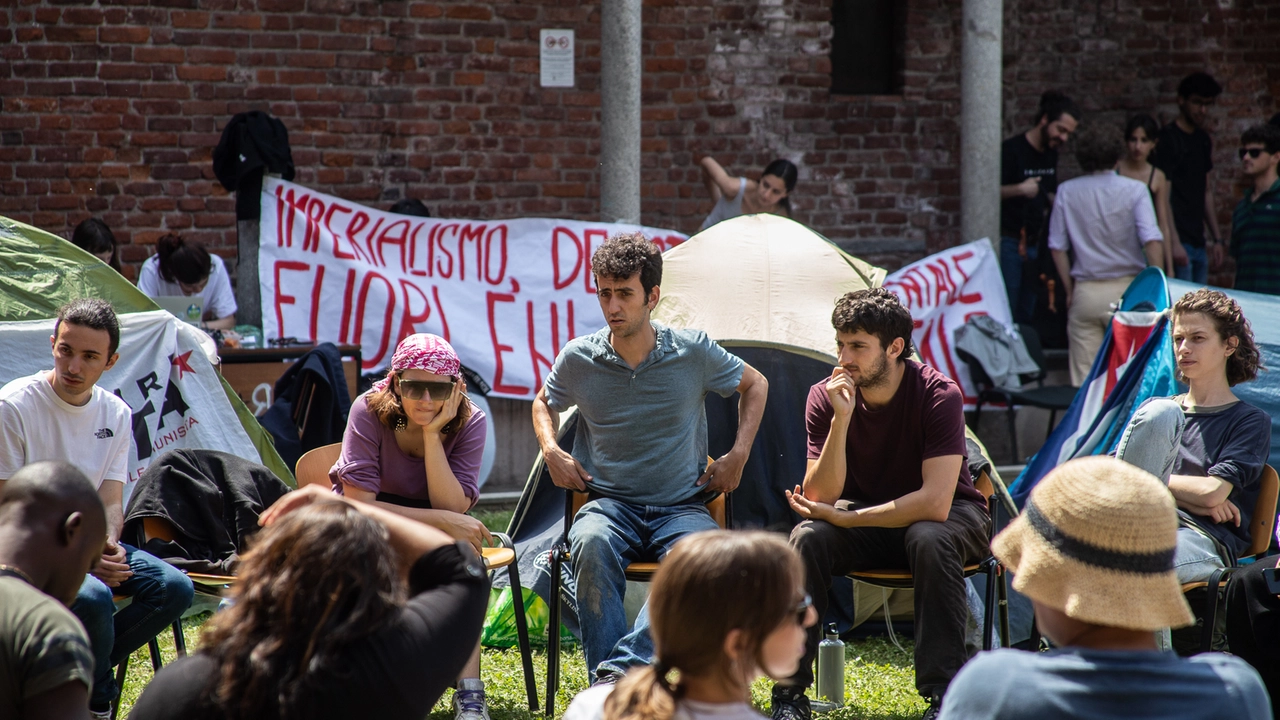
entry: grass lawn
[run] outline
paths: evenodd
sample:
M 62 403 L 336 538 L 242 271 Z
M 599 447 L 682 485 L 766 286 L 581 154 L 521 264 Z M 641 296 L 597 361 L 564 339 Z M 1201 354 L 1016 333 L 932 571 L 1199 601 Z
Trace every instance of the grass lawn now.
M 846 707 L 823 716 L 832 720 L 905 720 L 918 718 L 927 707 L 914 689 L 914 673 L 911 655 L 898 650 L 885 638 L 849 642 L 846 647 Z M 482 676 L 486 683 L 492 720 L 529 720 L 536 716 L 528 710 L 519 652 L 515 649 L 503 650 L 485 648 L 482 657 Z M 561 685 L 556 702 L 556 715 L 561 716 L 576 693 L 587 687 L 586 667 L 580 651 L 575 647 L 565 649 L 562 659 Z M 152 675 L 148 650 L 144 647 L 132 656 L 121 698 L 120 718 L 125 718 Z M 199 629 L 212 615 L 207 614 L 183 620 L 188 649 L 195 649 L 199 643 Z M 475 513 L 488 527 L 506 529 L 512 510 L 483 510 Z M 539 703 L 545 690 L 546 653 L 535 646 L 533 658 Z M 768 714 L 771 681 L 762 679 L 752 687 L 752 699 L 757 708 Z M 446 692 L 429 717 L 435 720 L 452 720 L 451 692 Z M 163 661 L 167 664 L 176 658 L 172 634 L 165 632 L 160 638 Z M 904 642 L 909 654 L 912 647 Z

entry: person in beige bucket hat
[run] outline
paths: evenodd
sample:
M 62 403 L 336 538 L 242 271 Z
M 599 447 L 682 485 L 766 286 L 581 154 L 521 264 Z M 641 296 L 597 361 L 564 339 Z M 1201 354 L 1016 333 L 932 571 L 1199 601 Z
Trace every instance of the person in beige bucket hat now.
M 1099 456 L 1071 460 L 1050 472 L 1034 489 L 1023 512 L 992 541 L 993 552 L 1014 576 L 1013 586 L 1032 600 L 1038 627 L 1058 648 L 1043 654 L 1003 649 L 975 656 L 957 675 L 944 698 L 942 718 L 1135 718 L 1230 718 L 1237 720 L 1272 717 L 1269 699 L 1257 673 L 1243 661 L 1225 654 L 1208 653 L 1185 659 L 1157 649 L 1155 632 L 1167 627 L 1181 627 L 1194 622 L 1173 569 L 1178 523 L 1174 500 L 1162 482 L 1150 473 L 1111 457 Z

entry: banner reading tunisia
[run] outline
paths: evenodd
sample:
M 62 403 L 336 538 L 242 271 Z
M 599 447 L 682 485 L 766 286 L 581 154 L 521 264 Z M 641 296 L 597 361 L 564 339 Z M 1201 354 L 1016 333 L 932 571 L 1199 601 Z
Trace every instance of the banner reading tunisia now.
M 1004 283 L 997 256 L 986 238 L 946 250 L 913 263 L 889 275 L 883 285 L 897 294 L 910 310 L 914 322 L 913 341 L 922 360 L 941 371 L 960 385 L 968 407 L 976 403 L 977 391 L 966 366 L 956 355 L 953 344 L 954 332 L 975 315 L 988 315 L 1011 331 L 1013 326 Z
M 687 239 L 674 231 L 631 225 L 537 218 L 481 221 L 414 217 L 380 211 L 278 179 L 264 180 L 261 207 L 259 269 L 264 337 L 360 344 L 364 371 L 386 367 L 399 340 L 415 332 L 432 332 L 449 340 L 464 363 L 490 384 L 493 395 L 532 399 L 562 347 L 575 336 L 599 330 L 605 324 L 596 299 L 590 257 L 605 239 L 620 232 L 641 231 L 665 251 Z

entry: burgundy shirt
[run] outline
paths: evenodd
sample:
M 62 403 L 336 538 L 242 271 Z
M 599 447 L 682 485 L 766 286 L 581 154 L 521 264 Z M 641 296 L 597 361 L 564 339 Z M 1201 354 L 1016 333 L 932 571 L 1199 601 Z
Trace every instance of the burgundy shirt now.
M 846 443 L 846 476 L 841 497 L 863 506 L 883 504 L 920 489 L 923 485 L 922 462 L 929 458 L 952 455 L 967 456 L 962 394 L 954 382 L 930 366 L 911 360 L 905 360 L 906 367 L 900 386 L 890 402 L 879 410 L 871 410 L 863 403 L 861 391 L 857 390 Z M 828 380 L 824 379 L 811 387 L 806 405 L 806 425 L 808 436 L 808 458 L 817 459 L 825 445 L 834 413 L 825 389 Z M 986 501 L 974 487 L 966 462 L 962 462 L 954 497 L 986 505 Z
M 367 394 L 357 398 L 350 410 L 339 459 L 328 474 L 337 491 L 341 493 L 341 484 L 345 483 L 379 495 L 390 495 L 396 498 L 380 498 L 396 504 L 407 504 L 397 498 L 415 501 L 414 506 L 430 507 L 424 458 L 413 458 L 401 450 L 396 442 L 394 430 L 383 425 L 373 413 L 367 409 Z M 448 462 L 464 493 L 474 504 L 478 496 L 478 478 L 487 432 L 484 412 L 472 403 L 470 418 L 457 432 L 443 436 L 442 445 Z

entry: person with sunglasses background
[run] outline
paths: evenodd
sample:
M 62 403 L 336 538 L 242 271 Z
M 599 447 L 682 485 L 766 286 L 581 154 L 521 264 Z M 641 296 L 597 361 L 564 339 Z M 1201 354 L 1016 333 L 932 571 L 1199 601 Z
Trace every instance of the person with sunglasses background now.
M 1280 179 L 1277 168 L 1280 163 L 1280 127 L 1269 124 L 1253 126 L 1243 133 L 1239 153 L 1242 172 L 1250 184 L 1232 214 L 1231 251 L 1236 260 L 1235 289 L 1280 295 Z
M 344 433 L 341 454 L 329 473 L 335 492 L 357 502 L 368 503 L 439 529 L 480 549 L 492 540 L 485 525 L 467 514 L 479 496 L 478 477 L 487 433 L 484 413 L 467 398 L 458 355 L 447 341 L 433 334 L 419 333 L 404 338 L 395 349 L 387 377 L 353 402 Z M 453 701 L 457 720 L 488 720 L 483 683 L 479 678 L 479 642 L 461 675 Z

